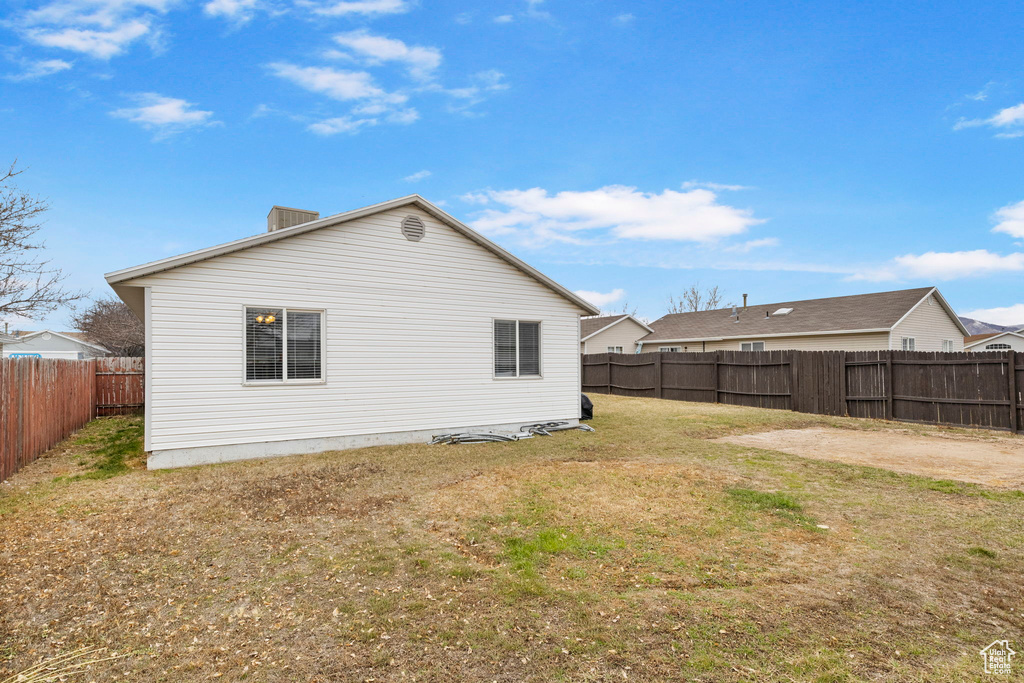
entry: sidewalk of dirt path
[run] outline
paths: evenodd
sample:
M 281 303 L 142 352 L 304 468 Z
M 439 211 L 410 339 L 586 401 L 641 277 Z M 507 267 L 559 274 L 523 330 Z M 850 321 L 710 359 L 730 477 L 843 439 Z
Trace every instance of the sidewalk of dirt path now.
M 893 471 L 1000 487 L 1024 489 L 1024 438 L 1009 436 L 979 439 L 962 436 L 925 436 L 896 430 L 886 431 L 855 431 L 822 427 L 802 429 L 788 429 L 725 437 L 716 441 L 777 451 L 800 456 L 889 469 Z

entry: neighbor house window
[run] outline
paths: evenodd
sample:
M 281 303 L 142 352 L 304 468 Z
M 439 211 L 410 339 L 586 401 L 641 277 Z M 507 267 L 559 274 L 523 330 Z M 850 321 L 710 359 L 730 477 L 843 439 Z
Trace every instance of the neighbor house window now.
M 623 353 L 623 346 L 607 346 L 607 352 L 610 353 L 620 354 Z
M 318 311 L 265 307 L 245 307 L 245 382 L 258 382 L 323 381 L 323 371 L 323 311 Z
M 902 350 L 907 351 L 915 351 L 915 341 L 916 341 L 914 337 L 902 337 Z
M 954 344 L 954 340 L 942 340 L 942 352 L 951 352 L 955 351 Z
M 758 342 L 745 342 L 741 343 L 740 351 L 765 351 L 764 347 L 765 345 L 763 341 Z
M 681 347 L 675 346 L 659 346 L 659 352 L 680 352 Z
M 494 377 L 535 377 L 541 375 L 540 350 L 540 323 L 515 320 L 494 320 Z
M 1004 343 L 995 343 L 986 345 L 986 350 L 1007 350 L 1011 349 L 1011 345 Z

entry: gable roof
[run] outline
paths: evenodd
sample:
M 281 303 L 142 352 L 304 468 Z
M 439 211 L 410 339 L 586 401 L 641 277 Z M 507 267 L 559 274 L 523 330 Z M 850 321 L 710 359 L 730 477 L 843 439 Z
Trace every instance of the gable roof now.
M 81 345 L 90 347 L 104 353 L 109 353 L 109 350 L 99 345 L 86 340 L 82 333 L 64 332 L 59 332 L 44 329 L 36 331 L 18 331 L 19 336 L 5 341 L 5 343 L 16 344 L 31 340 L 45 333 L 47 333 Z
M 738 323 L 731 315 L 731 309 L 669 314 L 652 323 L 653 332 L 640 340 L 643 343 L 667 341 L 703 341 L 733 338 L 764 337 L 828 333 L 841 334 L 889 331 L 932 293 L 963 334 L 967 332 L 947 302 L 934 286 L 921 288 L 849 296 L 749 305 L 745 310 L 739 309 Z M 777 310 L 790 307 L 791 312 L 785 315 L 773 315 Z
M 414 194 L 327 217 L 291 227 L 263 233 L 203 249 L 108 273 L 104 276 L 109 285 L 113 285 L 253 247 L 273 242 L 374 214 L 406 206 L 416 206 L 522 272 L 571 302 L 587 313 L 596 315 L 600 312 L 598 308 L 538 271 L 499 246 L 481 235 L 417 194 Z
M 581 342 L 627 319 L 631 320 L 638 325 L 649 332 L 653 329 L 629 314 L 619 314 L 621 315 L 601 316 L 582 318 L 580 322 L 581 326 Z
M 996 333 L 992 333 L 981 335 L 975 335 L 965 338 L 965 349 L 985 343 L 995 342 L 999 338 L 1007 336 L 1018 337 L 1016 338 L 1024 339 L 1024 334 L 1017 332 L 1008 332 Z

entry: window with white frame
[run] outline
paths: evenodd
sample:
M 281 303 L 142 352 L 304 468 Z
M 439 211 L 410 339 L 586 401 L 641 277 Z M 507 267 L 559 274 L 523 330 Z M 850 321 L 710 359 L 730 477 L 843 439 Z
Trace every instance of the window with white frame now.
M 680 352 L 681 347 L 677 346 L 659 346 L 659 352 Z
M 1002 343 L 995 343 L 986 345 L 986 350 L 1008 350 L 1012 348 L 1010 344 Z
M 509 320 L 494 320 L 494 377 L 537 377 L 541 375 L 540 348 L 540 323 L 531 321 Z
M 607 346 L 607 352 L 610 353 L 620 354 L 623 353 L 623 346 Z
M 740 345 L 740 351 L 764 351 L 765 344 L 762 340 L 758 342 L 742 342 Z
M 914 337 L 901 337 L 901 347 L 903 351 L 915 351 L 916 340 Z
M 951 352 L 955 351 L 954 340 L 942 340 L 942 352 Z
M 323 380 L 323 311 L 279 308 L 275 307 L 245 307 L 245 379 L 246 383 L 314 382 Z

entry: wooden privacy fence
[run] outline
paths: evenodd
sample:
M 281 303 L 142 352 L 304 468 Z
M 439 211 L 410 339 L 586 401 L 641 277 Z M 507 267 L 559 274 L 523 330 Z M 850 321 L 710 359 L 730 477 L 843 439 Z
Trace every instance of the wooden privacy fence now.
M 106 358 L 86 361 L 20 358 L 16 359 L 0 359 L 0 482 L 96 416 L 134 412 L 144 403 L 143 358 Z
M 974 353 L 879 351 L 784 351 L 725 351 L 688 353 L 594 354 L 583 356 L 583 391 L 791 410 L 799 412 L 1018 431 L 1024 431 L 1024 404 L 1021 394 L 1024 383 L 1024 358 L 1013 351 Z

